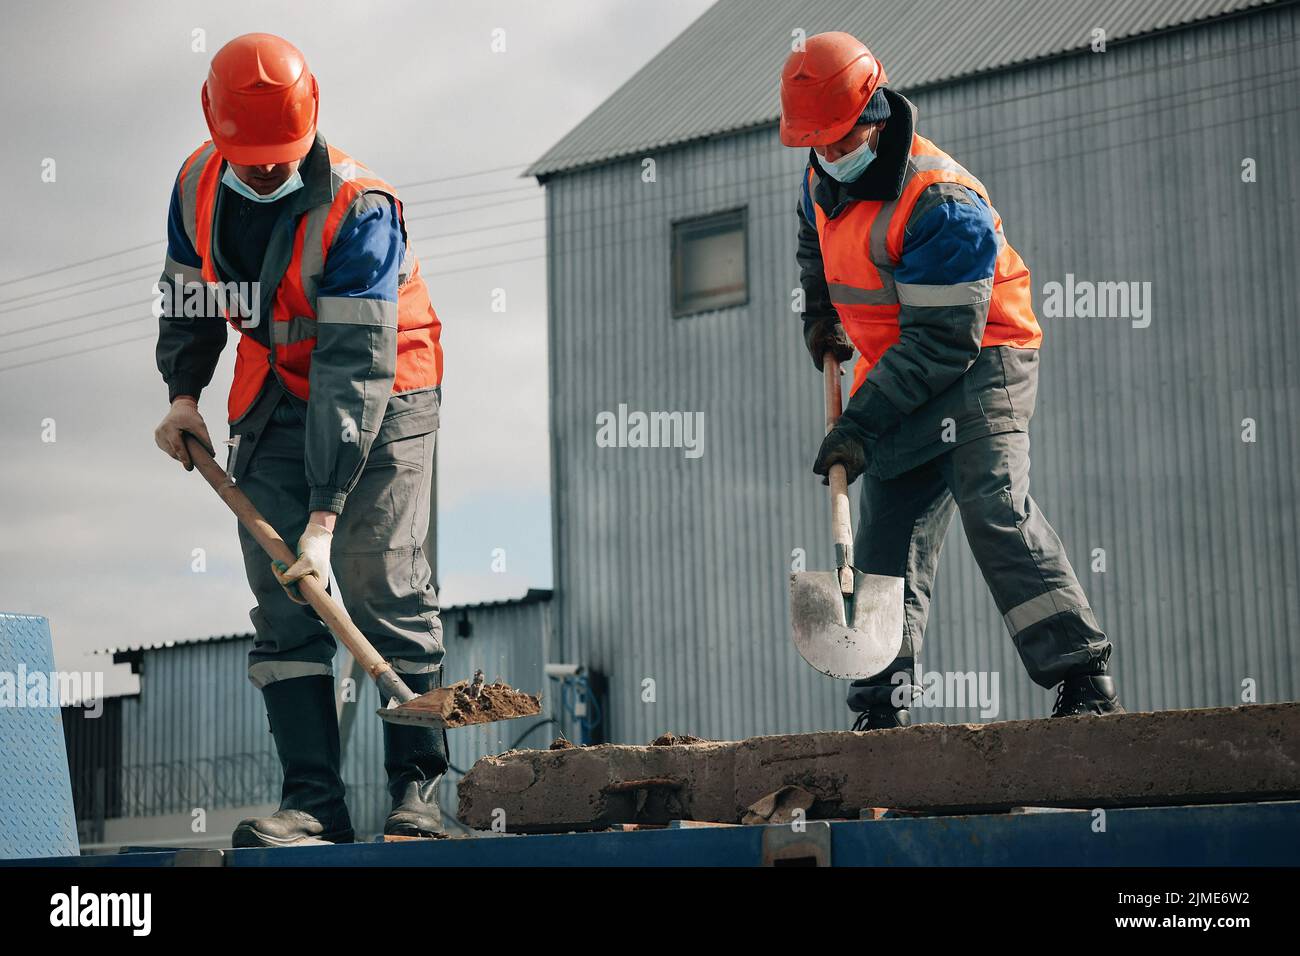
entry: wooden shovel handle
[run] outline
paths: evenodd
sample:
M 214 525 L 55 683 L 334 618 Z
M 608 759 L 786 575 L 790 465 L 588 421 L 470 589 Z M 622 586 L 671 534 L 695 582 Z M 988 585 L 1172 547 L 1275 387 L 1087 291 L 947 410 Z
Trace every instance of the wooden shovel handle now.
M 401 704 L 415 697 L 364 635 L 357 629 L 344 608 L 327 593 L 325 584 L 312 574 L 297 581 L 300 594 L 317 613 L 328 628 L 378 684 L 385 701 L 395 696 Z M 242 525 L 257 541 L 273 561 L 291 565 L 297 560 L 296 555 L 276 531 L 260 514 L 250 500 L 214 459 L 200 440 L 188 433 L 182 433 L 193 465 L 234 513 Z
M 843 465 L 835 464 L 829 469 L 828 478 L 831 507 L 831 529 L 835 546 L 842 594 L 849 595 L 853 594 L 853 537 L 846 471 Z M 841 417 L 842 409 L 841 377 L 840 362 L 828 351 L 823 358 L 826 431 L 830 432 Z

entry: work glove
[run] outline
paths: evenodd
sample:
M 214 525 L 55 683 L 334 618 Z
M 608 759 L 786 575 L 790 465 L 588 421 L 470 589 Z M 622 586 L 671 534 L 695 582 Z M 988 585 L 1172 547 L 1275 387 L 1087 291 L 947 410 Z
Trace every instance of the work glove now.
M 297 552 L 298 558 L 294 564 L 286 567 L 283 562 L 272 561 L 273 573 L 290 598 L 296 603 L 306 605 L 307 601 L 303 599 L 296 582 L 309 575 L 315 575 L 323 584 L 329 581 L 329 566 L 332 532 L 318 524 L 308 523 L 298 542 Z
M 804 336 L 807 347 L 817 371 L 822 371 L 824 356 L 829 350 L 839 362 L 846 362 L 854 356 L 854 349 L 837 316 L 833 314 L 807 318 L 804 319 Z
M 155 430 L 155 441 L 158 447 L 171 457 L 182 463 L 187 471 L 193 470 L 193 464 L 182 437 L 182 432 L 188 432 L 200 441 L 215 458 L 213 445 L 204 422 L 198 410 L 196 399 L 189 396 L 178 396 L 173 402 L 167 414 Z
M 823 476 L 822 484 L 829 484 L 828 476 L 831 467 L 836 464 L 844 465 L 846 475 L 846 481 L 849 485 L 860 476 L 866 467 L 866 453 L 864 437 L 856 425 L 841 419 L 824 438 L 813 466 L 813 471 L 817 474 Z
M 845 467 L 847 483 L 851 484 L 864 472 L 879 437 L 900 423 L 905 416 L 870 382 L 863 384 L 850 400 L 840 418 L 824 439 L 813 466 L 814 473 L 823 476 L 823 484 L 828 484 L 829 469 L 836 464 L 841 464 Z

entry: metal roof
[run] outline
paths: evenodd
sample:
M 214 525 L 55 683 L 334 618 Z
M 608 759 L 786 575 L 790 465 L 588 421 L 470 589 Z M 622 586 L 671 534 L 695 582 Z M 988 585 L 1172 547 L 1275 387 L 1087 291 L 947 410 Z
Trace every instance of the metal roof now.
M 251 632 L 149 642 L 93 650 L 93 654 L 114 654 L 163 649 L 200 644 L 211 644 L 232 641 L 251 641 L 255 635 Z M 553 595 L 553 590 L 529 588 L 524 595 L 508 599 L 442 607 L 440 615 L 445 616 L 451 613 L 527 605 L 550 600 Z
M 175 640 L 163 640 L 103 648 L 94 649 L 89 653 L 96 654 L 120 654 L 151 650 L 167 649 L 198 644 L 213 644 L 231 641 L 252 641 L 254 633 L 249 632 L 186 638 Z
M 863 38 L 885 65 L 893 86 L 906 91 L 1088 49 L 1095 29 L 1104 28 L 1107 44 L 1248 10 L 1279 5 L 1293 0 L 1099 0 L 1087 4 L 1072 0 L 719 0 L 526 171 L 540 178 L 679 143 L 775 122 L 779 115 L 778 75 L 797 28 L 809 34 L 841 29 Z

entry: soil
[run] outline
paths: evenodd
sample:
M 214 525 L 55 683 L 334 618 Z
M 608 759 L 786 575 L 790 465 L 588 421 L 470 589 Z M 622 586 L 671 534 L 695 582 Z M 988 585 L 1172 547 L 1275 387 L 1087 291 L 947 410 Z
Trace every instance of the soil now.
M 469 695 L 467 682 L 462 681 L 448 687 L 453 691 L 453 704 L 447 718 L 447 725 L 451 727 L 530 716 L 540 713 L 540 698 L 515 689 L 503 683 L 484 684 L 475 698 Z
M 650 746 L 678 746 L 696 744 L 706 742 L 701 738 L 687 734 L 675 734 L 671 732 L 666 732 L 651 742 Z
M 536 715 L 540 713 L 540 697 L 513 688 L 506 684 L 498 682 L 483 684 L 477 696 L 470 696 L 468 681 L 460 681 L 445 688 L 438 688 L 402 706 L 406 708 L 435 714 L 450 728 Z

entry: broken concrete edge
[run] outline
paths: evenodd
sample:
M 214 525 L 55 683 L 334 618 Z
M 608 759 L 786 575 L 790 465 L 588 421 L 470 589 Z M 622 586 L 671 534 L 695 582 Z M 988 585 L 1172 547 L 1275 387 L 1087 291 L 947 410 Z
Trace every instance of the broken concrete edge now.
M 853 819 L 863 808 L 884 807 L 932 812 L 990 812 L 1021 806 L 1081 808 L 1235 802 L 1300 797 L 1300 705 L 1295 702 L 1087 717 L 1035 719 L 984 724 L 923 724 L 887 730 L 762 736 L 740 741 L 705 741 L 684 746 L 601 745 L 559 750 L 525 750 L 481 758 L 461 781 L 459 819 L 481 830 L 503 823 L 510 832 L 552 832 L 603 828 L 616 823 L 666 823 L 675 819 L 737 824 L 758 801 L 787 787 L 799 787 L 814 797 L 808 819 Z
M 774 823 L 782 824 L 790 823 L 799 818 L 806 819 L 808 813 L 816 803 L 816 796 L 799 786 L 785 785 L 779 789 L 762 797 L 746 809 L 740 822 L 746 825 L 754 825 Z

